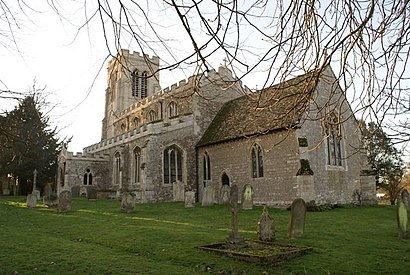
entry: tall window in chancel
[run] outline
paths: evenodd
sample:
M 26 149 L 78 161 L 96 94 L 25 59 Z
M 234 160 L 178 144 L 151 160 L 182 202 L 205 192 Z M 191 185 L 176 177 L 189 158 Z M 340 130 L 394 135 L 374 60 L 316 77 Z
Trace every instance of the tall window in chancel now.
M 169 104 L 168 109 L 168 117 L 173 117 L 178 115 L 178 111 L 176 102 L 173 101 Z
M 114 184 L 118 185 L 120 184 L 120 180 L 121 162 L 121 156 L 119 152 L 116 152 L 114 156 L 114 174 L 113 172 L 114 180 Z
M 255 178 L 263 177 L 263 158 L 262 149 L 258 144 L 254 144 L 252 147 L 251 153 L 252 167 L 252 177 Z
M 140 78 L 141 86 L 141 98 L 143 98 L 147 97 L 148 93 L 147 92 L 147 85 L 148 87 L 147 78 L 147 73 L 145 70 L 141 75 L 141 80 Z
M 164 150 L 163 158 L 164 180 L 164 184 L 171 184 L 177 181 L 182 181 L 182 151 L 176 146 L 170 146 Z
M 139 183 L 141 179 L 141 149 L 138 147 L 136 147 L 133 152 L 134 156 L 134 174 L 133 172 L 134 183 Z
M 154 110 L 150 110 L 148 114 L 148 121 L 151 122 L 155 121 L 157 118 L 156 112 Z
M 134 97 L 138 97 L 139 95 L 139 74 L 138 70 L 134 70 L 131 75 L 132 81 L 131 85 L 132 91 L 132 96 Z
M 203 179 L 204 181 L 208 181 L 211 180 L 211 173 L 210 158 L 207 152 L 205 152 L 203 158 Z
M 327 163 L 328 165 L 339 166 L 343 166 L 342 145 L 342 139 L 341 128 L 338 127 L 337 119 L 334 114 L 331 123 L 328 124 L 326 128 L 327 142 Z
M 89 168 L 87 168 L 83 178 L 83 184 L 86 185 L 92 185 L 92 174 Z

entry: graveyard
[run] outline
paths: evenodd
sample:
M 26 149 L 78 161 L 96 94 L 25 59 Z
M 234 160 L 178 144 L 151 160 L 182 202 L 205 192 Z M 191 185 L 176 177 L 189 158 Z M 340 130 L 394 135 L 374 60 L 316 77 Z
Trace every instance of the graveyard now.
M 272 217 L 275 229 L 275 244 L 302 247 L 308 247 L 313 249 L 302 256 L 277 264 L 255 262 L 251 263 L 198 249 L 198 247 L 227 241 L 233 235 L 232 222 L 232 210 L 229 204 L 204 207 L 197 203 L 192 207 L 185 207 L 184 202 L 174 202 L 150 204 L 136 204 L 132 211 L 124 211 L 120 201 L 99 199 L 73 198 L 70 210 L 61 211 L 57 208 L 47 207 L 40 201 L 34 208 L 27 207 L 27 197 L 0 196 L 0 245 L 1 249 L 0 266 L 0 274 L 283 274 L 297 273 L 320 274 L 384 274 L 388 273 L 405 274 L 410 268 L 410 240 L 400 238 L 396 216 L 397 210 L 395 206 L 382 205 L 376 206 L 346 206 L 329 211 L 317 212 L 307 212 L 303 236 L 290 239 L 288 229 L 290 211 L 268 208 L 264 211 L 260 205 L 247 210 L 237 207 L 237 234 L 246 241 L 256 241 L 258 237 L 258 222 L 265 211 Z

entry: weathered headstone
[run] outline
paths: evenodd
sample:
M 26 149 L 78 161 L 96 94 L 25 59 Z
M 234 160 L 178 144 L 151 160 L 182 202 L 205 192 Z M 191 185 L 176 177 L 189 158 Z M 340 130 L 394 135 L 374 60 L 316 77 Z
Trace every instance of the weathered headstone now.
M 275 241 L 275 226 L 273 218 L 270 215 L 267 207 L 265 205 L 261 216 L 258 222 L 258 226 L 257 230 L 258 234 L 258 239 L 262 241 L 271 242 Z
M 208 186 L 204 188 L 203 193 L 202 202 L 202 206 L 210 206 L 214 205 L 215 196 L 215 192 L 213 187 L 212 186 Z
M 403 189 L 401 193 L 402 200 L 405 205 L 407 209 L 407 211 L 409 211 L 410 213 L 410 198 L 409 193 L 407 189 Z
M 185 187 L 183 182 L 179 181 L 173 183 L 173 201 L 184 201 L 184 195 Z
M 230 204 L 231 220 L 232 230 L 227 240 L 228 244 L 232 246 L 238 247 L 239 246 L 244 246 L 245 243 L 243 237 L 241 237 L 239 233 L 238 220 L 238 199 L 239 195 L 238 192 L 238 188 L 235 184 L 231 187 L 230 194 Z
M 40 191 L 38 190 L 33 190 L 32 193 L 32 195 L 35 195 L 38 201 L 39 199 L 40 201 L 41 196 L 40 195 Z
M 71 211 L 71 200 L 72 196 L 70 191 L 66 190 L 65 190 L 61 192 L 59 196 L 58 208 L 58 212 L 61 213 L 65 213 Z
M 253 207 L 253 197 L 254 195 L 253 188 L 250 184 L 246 184 L 243 189 L 242 198 L 242 209 L 246 209 L 245 210 L 254 208 Z
M 80 195 L 80 186 L 76 185 L 71 187 L 71 191 L 72 197 L 79 197 Z
M 30 208 L 35 208 L 37 203 L 37 195 L 35 194 L 29 194 L 27 197 L 27 207 Z
M 220 194 L 220 204 L 225 204 L 229 203 L 230 190 L 230 186 L 228 185 L 224 185 L 221 187 Z
M 43 196 L 44 197 L 48 196 L 52 194 L 52 188 L 50 183 L 46 183 L 44 187 L 44 191 Z
M 86 191 L 87 189 L 87 193 L 86 196 L 88 200 L 95 200 L 97 197 L 97 189 L 93 186 L 87 186 Z
M 185 193 L 185 208 L 191 208 L 195 207 L 195 192 L 193 191 L 188 191 L 186 192 Z
M 43 203 L 48 207 L 57 207 L 59 202 L 59 198 L 57 194 L 53 193 L 51 193 L 51 194 L 43 196 Z
M 288 231 L 288 237 L 291 239 L 297 238 L 301 238 L 303 236 L 304 232 L 305 223 L 307 206 L 305 202 L 302 198 L 298 198 L 293 201 L 291 208 L 291 211 L 289 220 Z
M 130 213 L 134 211 L 136 201 L 136 197 L 134 193 L 130 192 L 124 192 L 122 196 L 121 205 L 121 212 L 128 213 Z

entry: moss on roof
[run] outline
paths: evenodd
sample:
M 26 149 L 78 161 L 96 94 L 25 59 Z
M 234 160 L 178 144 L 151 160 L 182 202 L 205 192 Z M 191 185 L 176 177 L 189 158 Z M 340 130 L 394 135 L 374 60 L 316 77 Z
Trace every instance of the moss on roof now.
M 318 74 L 313 71 L 308 73 L 251 94 L 235 99 L 224 104 L 198 143 L 198 147 L 255 135 L 265 134 L 275 130 L 292 128 L 297 125 L 308 106 L 312 94 L 316 87 L 318 80 Z

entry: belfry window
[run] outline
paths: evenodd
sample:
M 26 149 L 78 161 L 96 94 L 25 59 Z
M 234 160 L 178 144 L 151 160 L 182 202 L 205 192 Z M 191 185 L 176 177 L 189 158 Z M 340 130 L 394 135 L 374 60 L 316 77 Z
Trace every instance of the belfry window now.
M 252 167 L 252 177 L 255 178 L 263 177 L 263 158 L 262 149 L 258 144 L 254 144 L 252 147 L 251 153 Z
M 171 184 L 177 181 L 182 181 L 182 152 L 178 147 L 174 146 L 170 146 L 164 150 L 163 157 L 164 182 L 164 184 Z
M 134 70 L 132 73 L 132 82 L 131 86 L 132 90 L 132 96 L 134 97 L 138 97 L 139 93 L 139 74 L 138 70 Z
M 145 98 L 145 96 L 146 98 L 148 94 L 147 91 L 147 72 L 144 71 L 141 76 L 141 99 Z

